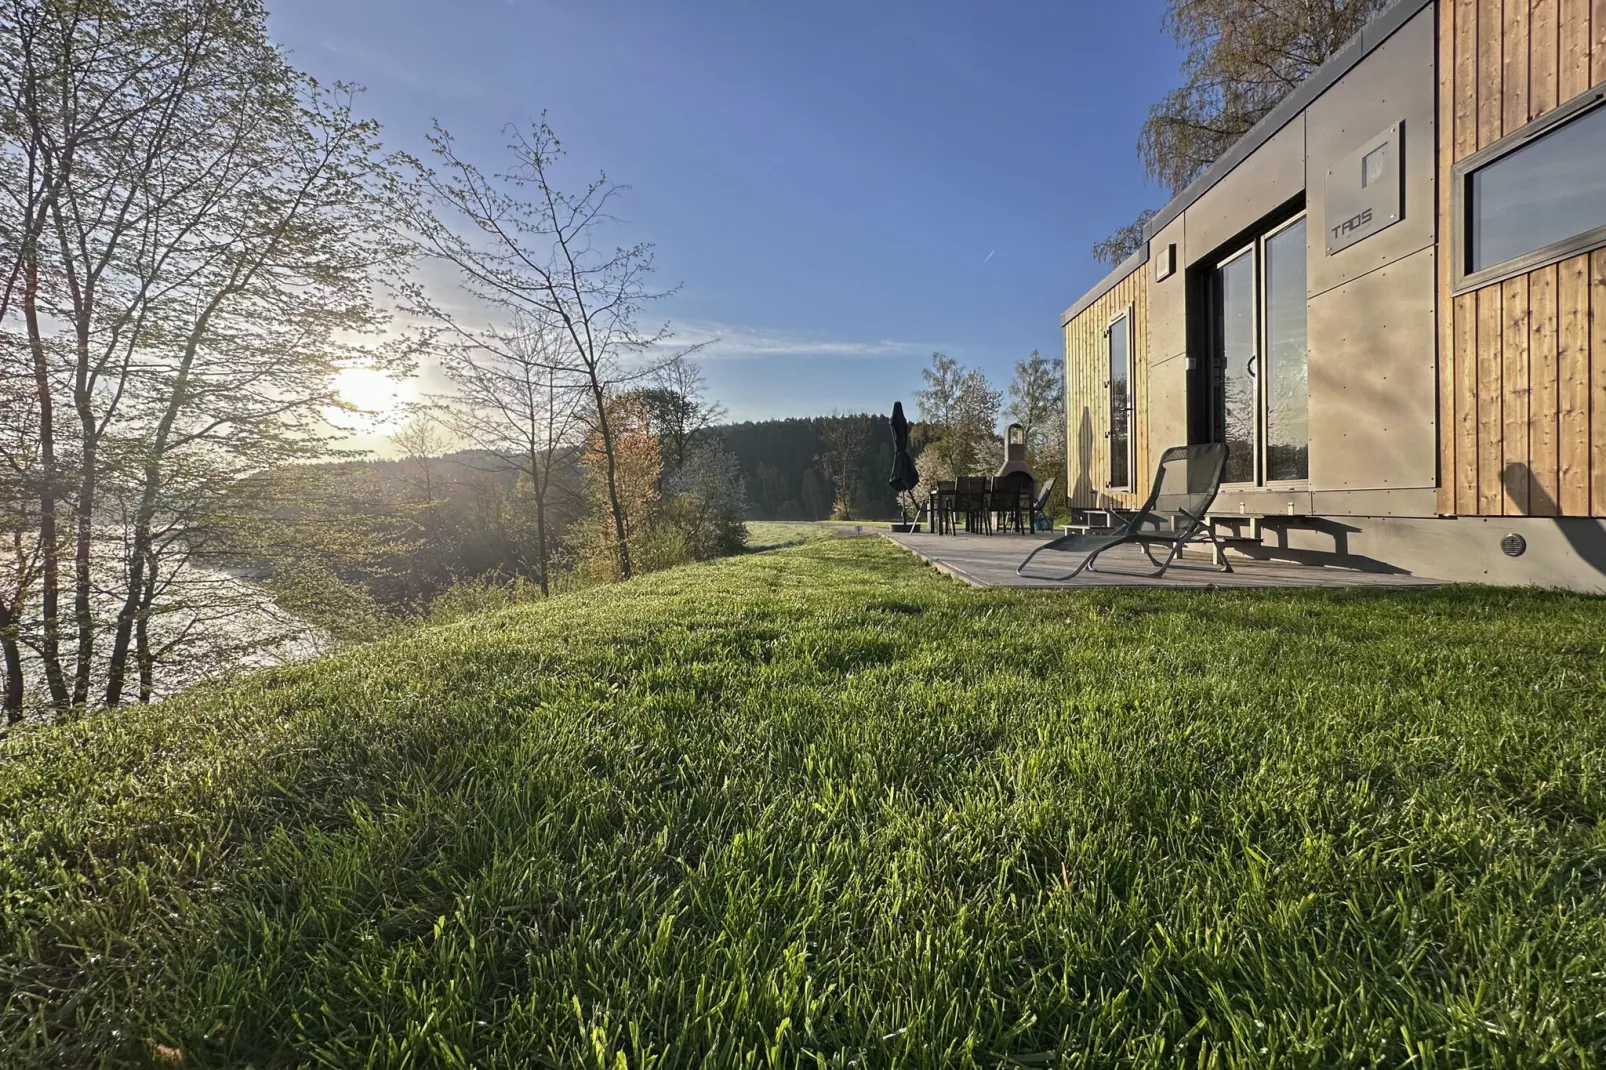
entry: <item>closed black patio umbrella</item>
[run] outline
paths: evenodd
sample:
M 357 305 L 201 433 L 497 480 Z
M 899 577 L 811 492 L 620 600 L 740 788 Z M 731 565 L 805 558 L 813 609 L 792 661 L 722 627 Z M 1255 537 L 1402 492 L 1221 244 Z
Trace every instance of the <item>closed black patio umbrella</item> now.
M 895 402 L 891 420 L 894 443 L 894 454 L 892 470 L 888 483 L 899 494 L 900 508 L 906 525 L 907 513 L 903 506 L 903 495 L 911 490 L 918 484 L 919 478 L 915 464 L 909 452 L 909 425 L 900 402 Z

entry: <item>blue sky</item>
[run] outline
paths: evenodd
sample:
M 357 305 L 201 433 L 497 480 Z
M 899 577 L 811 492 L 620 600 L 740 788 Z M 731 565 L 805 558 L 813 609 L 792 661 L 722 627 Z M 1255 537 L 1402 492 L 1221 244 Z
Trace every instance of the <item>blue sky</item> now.
M 543 111 L 567 148 L 574 182 L 600 170 L 631 187 L 621 208 L 632 238 L 656 243 L 659 281 L 682 288 L 658 310 L 688 340 L 720 336 L 702 361 L 709 383 L 735 419 L 889 409 L 894 398 L 909 401 L 933 348 L 984 369 L 1000 388 L 1032 348 L 1059 355 L 1058 313 L 1105 272 L 1089 255 L 1090 244 L 1165 196 L 1145 181 L 1133 145 L 1147 106 L 1178 81 L 1178 54 L 1161 27 L 1162 0 L 1071 0 L 1059 4 L 874 2 L 764 3 L 483 0 L 271 0 L 271 30 L 304 71 L 367 86 L 363 106 L 384 124 L 387 145 L 419 151 L 431 120 L 438 118 L 477 159 L 496 163 L 508 123 L 526 123 Z

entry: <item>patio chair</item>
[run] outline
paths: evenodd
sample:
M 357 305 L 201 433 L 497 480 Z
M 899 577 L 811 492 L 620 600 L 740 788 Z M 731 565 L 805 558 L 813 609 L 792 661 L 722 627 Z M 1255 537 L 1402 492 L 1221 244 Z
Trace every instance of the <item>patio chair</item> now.
M 938 534 L 954 534 L 954 511 L 956 486 L 954 481 L 939 481 L 932 491 L 929 508 L 932 517 L 931 532 Z
M 1046 505 L 1056 483 L 1057 477 L 1050 477 L 1043 485 L 1035 500 L 1031 503 L 1030 516 L 1030 528 L 1035 532 L 1037 517 L 1044 515 Z
M 964 515 L 966 533 L 978 533 L 991 534 L 992 524 L 989 509 L 989 481 L 986 477 L 960 476 L 956 478 L 955 501 L 955 511 Z
M 1035 556 L 1045 550 L 1083 555 L 1083 559 L 1072 572 L 1060 577 L 1041 577 L 1060 581 L 1072 579 L 1084 570 L 1094 571 L 1093 562 L 1105 550 L 1127 543 L 1136 543 L 1157 568 L 1156 577 L 1163 574 L 1188 541 L 1200 540 L 1212 545 L 1222 573 L 1232 571 L 1205 516 L 1217 493 L 1224 474 L 1228 448 L 1221 442 L 1169 448 L 1162 454 L 1150 494 L 1141 509 L 1116 530 L 1106 533 L 1078 532 L 1058 538 L 1033 550 L 1016 570 L 1020 576 Z M 1164 562 L 1156 560 L 1150 548 L 1154 544 L 1167 544 L 1171 547 Z
M 1026 530 L 1026 516 L 1032 504 L 1031 491 L 1033 482 L 1029 472 L 1017 471 L 994 478 L 990 504 L 991 512 L 996 515 L 998 530 L 1003 531 L 1013 530 L 1019 532 Z

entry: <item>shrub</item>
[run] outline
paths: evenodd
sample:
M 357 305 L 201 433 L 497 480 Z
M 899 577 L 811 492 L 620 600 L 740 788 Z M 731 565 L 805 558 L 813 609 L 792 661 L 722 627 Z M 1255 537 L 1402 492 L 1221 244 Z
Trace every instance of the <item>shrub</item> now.
M 443 622 L 470 615 L 504 609 L 517 604 L 538 600 L 542 597 L 538 583 L 524 577 L 486 576 L 455 581 L 430 601 L 427 610 L 427 618 L 432 622 Z
M 664 500 L 657 511 L 657 519 L 680 534 L 685 552 L 690 560 L 708 560 L 741 552 L 746 543 L 746 529 L 742 519 L 747 507 L 744 483 L 736 456 L 718 443 L 704 442 L 695 447 L 680 467 L 664 478 Z

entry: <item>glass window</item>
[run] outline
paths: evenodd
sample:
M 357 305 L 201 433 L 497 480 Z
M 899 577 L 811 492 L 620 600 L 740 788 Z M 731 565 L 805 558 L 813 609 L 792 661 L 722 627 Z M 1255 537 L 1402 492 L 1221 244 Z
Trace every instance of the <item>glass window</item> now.
M 1307 366 L 1306 233 L 1304 219 L 1265 239 L 1266 417 L 1266 480 L 1308 480 L 1308 399 Z
M 1125 315 L 1111 324 L 1108 333 L 1109 344 L 1110 442 L 1109 487 L 1130 487 L 1130 455 L 1129 322 Z
M 1222 265 L 1219 270 L 1221 310 L 1221 408 L 1224 419 L 1224 440 L 1229 450 L 1224 480 L 1229 483 L 1247 483 L 1256 481 L 1257 413 L 1258 405 L 1255 255 L 1252 248 Z
M 1597 107 L 1470 173 L 1468 272 L 1480 271 L 1606 225 L 1606 107 Z

